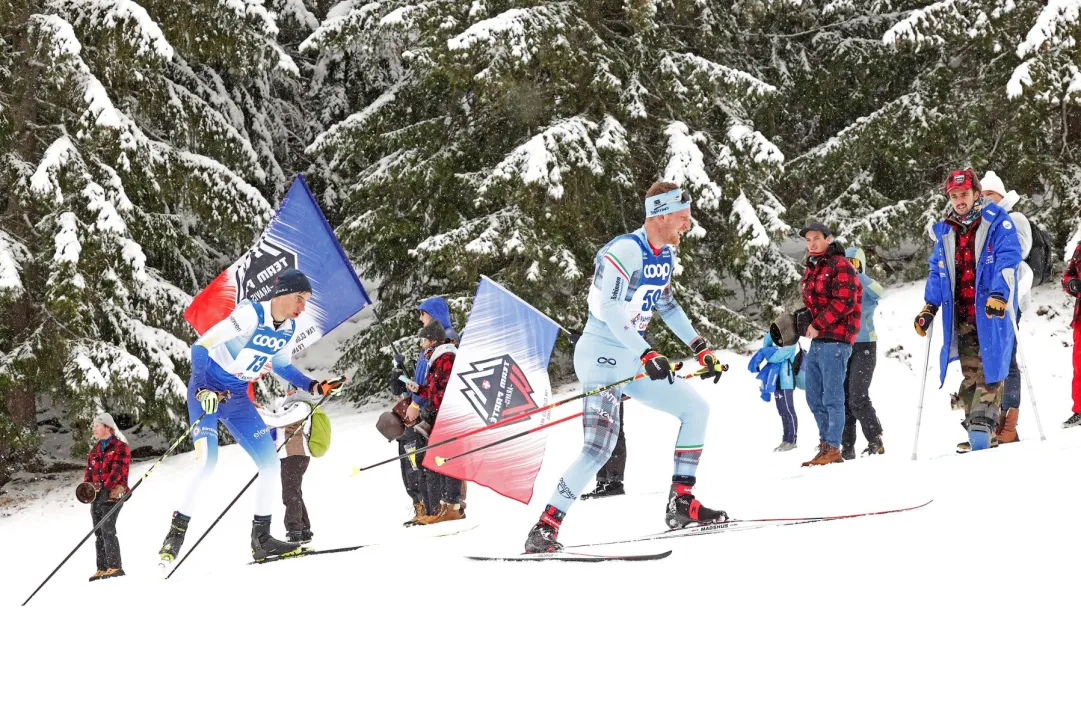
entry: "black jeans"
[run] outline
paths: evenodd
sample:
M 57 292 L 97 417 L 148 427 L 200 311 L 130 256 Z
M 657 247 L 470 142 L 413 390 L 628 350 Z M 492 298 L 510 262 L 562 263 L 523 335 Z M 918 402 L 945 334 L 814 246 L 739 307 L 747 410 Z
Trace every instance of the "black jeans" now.
M 103 571 L 113 568 L 122 569 L 122 563 L 119 543 L 116 530 L 117 519 L 122 508 L 118 508 L 95 532 L 95 540 L 98 571 Z M 108 500 L 109 490 L 102 488 L 91 505 L 92 518 L 95 527 L 118 502 Z
M 621 420 L 616 445 L 611 455 L 602 468 L 597 472 L 596 479 L 598 485 L 616 482 L 622 483 L 624 477 L 627 457 L 626 439 L 624 432 L 624 423 L 623 402 L 621 398 L 619 406 L 619 416 Z
M 281 459 L 281 474 L 282 500 L 285 507 L 284 525 L 287 531 L 292 532 L 311 531 L 311 525 L 303 498 L 302 489 L 303 478 L 310 461 L 308 456 L 296 455 Z
M 856 425 L 858 421 L 868 442 L 882 435 L 882 427 L 869 396 L 869 391 L 877 361 L 877 342 L 860 342 L 854 344 L 852 353 L 849 360 L 845 382 L 845 422 L 842 439 L 842 446 L 854 449 L 856 439 Z
M 423 467 L 425 452 L 415 453 L 412 459 L 408 458 L 402 459 L 403 482 L 414 504 L 422 502 L 429 516 L 438 512 L 443 493 L 443 475 L 428 470 Z M 428 439 L 413 428 L 408 428 L 398 442 L 404 454 L 427 445 Z

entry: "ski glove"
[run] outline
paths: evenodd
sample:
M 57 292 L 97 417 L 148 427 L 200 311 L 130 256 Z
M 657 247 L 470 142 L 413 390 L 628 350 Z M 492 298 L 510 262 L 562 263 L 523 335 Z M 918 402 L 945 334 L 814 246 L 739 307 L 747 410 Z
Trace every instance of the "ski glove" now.
M 675 375 L 671 364 L 668 358 L 651 349 L 645 352 L 641 357 L 642 362 L 649 379 L 655 381 L 667 379 L 670 384 L 674 383 Z
M 1067 282 L 1066 287 L 1067 292 L 1076 297 L 1081 297 L 1081 279 L 1074 278 Z
M 998 296 L 992 295 L 987 299 L 985 306 L 985 314 L 987 318 L 1001 318 L 1005 317 L 1007 304 L 1006 300 Z
M 319 396 L 336 396 L 344 390 L 344 386 L 348 381 L 347 376 L 339 376 L 331 378 L 313 382 L 309 390 L 311 394 Z
M 222 396 L 218 392 L 207 389 L 199 389 L 196 394 L 196 399 L 201 405 L 203 410 L 206 415 L 211 415 L 217 412 L 219 404 L 222 400 Z
M 727 367 L 719 363 L 714 353 L 710 348 L 706 340 L 698 335 L 690 344 L 692 351 L 696 353 L 697 359 L 699 363 L 705 370 L 698 373 L 703 380 L 713 379 L 714 384 L 718 383 L 723 372 Z
M 915 329 L 919 336 L 925 337 L 938 311 L 937 307 L 927 302 L 922 310 L 916 317 L 914 323 Z

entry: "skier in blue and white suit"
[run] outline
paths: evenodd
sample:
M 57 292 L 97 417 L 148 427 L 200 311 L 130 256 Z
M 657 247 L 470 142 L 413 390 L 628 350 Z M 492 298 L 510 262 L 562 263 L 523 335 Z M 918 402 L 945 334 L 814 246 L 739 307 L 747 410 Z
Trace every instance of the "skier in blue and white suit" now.
M 300 545 L 280 541 L 270 535 L 271 514 L 280 490 L 280 465 L 274 442 L 265 423 L 247 395 L 248 384 L 271 372 L 295 386 L 317 395 L 337 395 L 347 380 L 344 376 L 316 382 L 291 365 L 296 318 L 303 312 L 312 292 L 310 283 L 304 274 L 293 268 L 279 274 L 267 299 L 261 302 L 243 301 L 225 318 L 200 337 L 191 348 L 192 373 L 187 395 L 189 422 L 199 421 L 193 431 L 198 469 L 189 481 L 186 496 L 173 516 L 169 532 L 159 553 L 164 566 L 174 561 L 183 542 L 201 484 L 213 473 L 218 457 L 218 419 L 258 466 L 255 513 L 251 541 L 253 555 L 256 560 L 299 552 Z
M 679 245 L 681 234 L 691 229 L 690 194 L 671 183 L 657 182 L 648 191 L 645 202 L 646 220 L 642 229 L 613 239 L 598 252 L 588 301 L 589 318 L 575 349 L 574 364 L 585 393 L 643 373 L 647 376 L 619 388 L 589 396 L 584 401 L 584 446 L 579 456 L 565 472 L 546 509 L 525 542 L 527 554 L 562 550 L 556 536 L 566 511 L 611 455 L 616 443 L 620 426 L 619 403 L 621 393 L 679 418 L 681 425 L 676 441 L 673 478 L 666 513 L 666 524 L 671 528 L 727 521 L 727 513 L 702 506 L 693 496 L 696 468 L 702 451 L 709 412 L 708 404 L 685 380 L 676 377 L 670 360 L 652 349 L 643 336 L 655 311 L 681 340 L 689 345 L 703 367 L 700 377 L 718 382 L 723 369 L 706 340 L 696 333 L 672 292 L 673 248 Z

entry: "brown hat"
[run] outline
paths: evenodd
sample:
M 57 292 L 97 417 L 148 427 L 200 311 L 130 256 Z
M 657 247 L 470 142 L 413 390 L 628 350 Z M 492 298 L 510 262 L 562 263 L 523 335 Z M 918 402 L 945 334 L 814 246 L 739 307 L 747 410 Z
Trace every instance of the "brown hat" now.
M 386 411 L 379 416 L 376 425 L 377 430 L 389 441 L 397 440 L 400 436 L 404 434 L 406 429 L 402 420 L 395 414 L 391 411 Z

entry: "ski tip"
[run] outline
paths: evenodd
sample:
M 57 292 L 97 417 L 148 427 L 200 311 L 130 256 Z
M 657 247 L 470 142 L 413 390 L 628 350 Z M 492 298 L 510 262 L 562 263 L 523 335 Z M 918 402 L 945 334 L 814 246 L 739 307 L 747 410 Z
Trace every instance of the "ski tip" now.
M 435 457 L 435 462 L 437 466 L 443 466 L 446 462 L 446 458 L 438 456 Z

